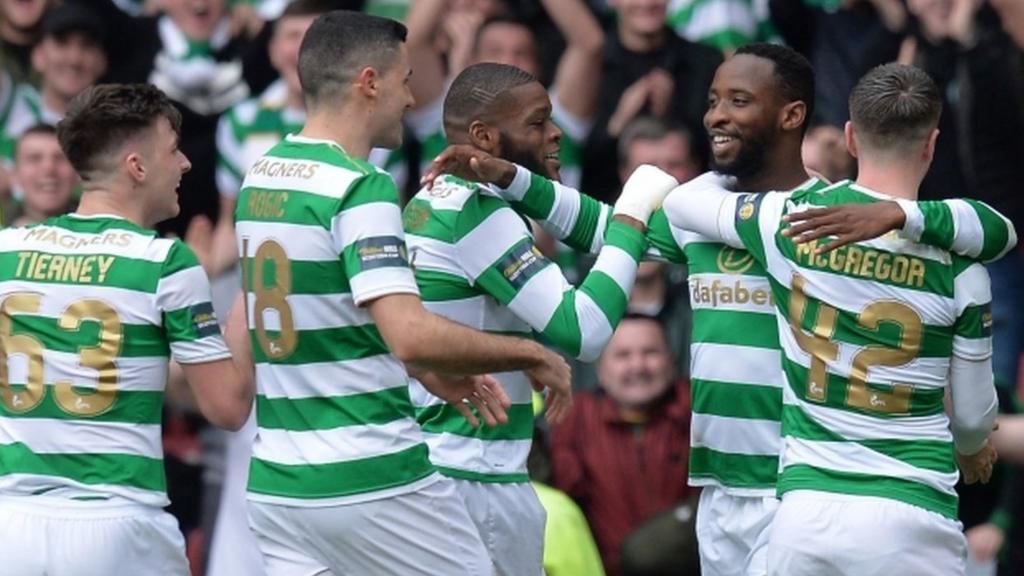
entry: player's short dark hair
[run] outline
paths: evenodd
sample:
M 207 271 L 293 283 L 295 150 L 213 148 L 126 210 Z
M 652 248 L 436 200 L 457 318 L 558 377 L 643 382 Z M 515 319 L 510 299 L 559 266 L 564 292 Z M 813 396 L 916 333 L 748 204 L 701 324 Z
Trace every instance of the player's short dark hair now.
M 404 25 L 394 20 L 346 10 L 336 10 L 320 15 L 308 29 L 301 44 L 298 65 L 298 72 L 307 105 L 313 107 L 323 99 L 343 95 L 350 83 L 363 68 L 372 67 L 382 73 L 394 65 L 402 43 L 406 40 L 407 30 Z
M 815 99 L 815 74 L 812 66 L 806 58 L 791 48 L 779 44 L 765 43 L 752 43 L 740 47 L 734 54 L 747 54 L 771 61 L 774 65 L 774 75 L 777 81 L 781 96 L 788 102 L 802 101 L 806 109 L 805 121 L 802 127 L 804 133 L 808 128 L 810 119 L 813 114 Z
M 894 63 L 874 67 L 859 80 L 849 95 L 849 111 L 858 138 L 881 150 L 891 150 L 923 141 L 937 125 L 942 108 L 942 102 L 939 90 L 934 81 L 924 71 L 912 66 Z
M 457 133 L 465 131 L 473 120 L 480 119 L 486 121 L 492 118 L 493 112 L 510 98 L 509 91 L 521 86 L 537 81 L 534 76 L 517 67 L 505 64 L 493 63 L 478 63 L 465 68 L 453 81 L 444 100 L 443 109 L 444 124 L 446 133 L 450 139 Z
M 683 125 L 672 121 L 648 116 L 639 116 L 628 123 L 622 131 L 617 143 L 618 162 L 621 167 L 628 164 L 631 146 L 634 142 L 643 141 L 661 140 L 673 133 L 679 133 L 687 143 L 692 157 L 696 152 L 693 132 Z
M 84 181 L 88 181 L 92 171 L 97 168 L 98 160 L 108 155 L 117 146 L 145 131 L 151 129 L 159 118 L 166 118 L 175 132 L 180 134 L 181 114 L 166 95 L 152 84 L 98 84 L 85 89 L 72 99 L 66 115 L 57 125 L 57 133 L 60 146 L 71 164 Z
M 536 35 L 530 25 L 524 20 L 515 16 L 507 14 L 498 14 L 486 18 L 477 29 L 473 41 L 473 53 L 475 54 L 479 51 L 479 47 L 481 39 L 486 30 L 492 26 L 497 25 L 506 25 L 519 27 L 524 29 L 531 34 L 534 39 L 534 48 L 536 51 Z

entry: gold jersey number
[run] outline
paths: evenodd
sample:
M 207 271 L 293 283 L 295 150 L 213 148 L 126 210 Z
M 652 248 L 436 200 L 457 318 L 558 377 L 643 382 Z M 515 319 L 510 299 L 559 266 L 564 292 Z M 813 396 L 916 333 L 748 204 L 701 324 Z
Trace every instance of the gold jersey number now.
M 901 335 L 896 348 L 873 344 L 862 347 L 853 357 L 845 400 L 847 406 L 867 411 L 889 414 L 907 414 L 910 410 L 911 385 L 894 384 L 888 392 L 867 384 L 868 370 L 874 366 L 901 366 L 915 359 L 921 346 L 923 324 L 918 314 L 910 307 L 894 301 L 878 301 L 867 306 L 857 317 L 858 324 L 867 330 L 878 331 L 883 323 L 894 323 L 901 327 Z M 789 303 L 789 324 L 798 346 L 811 357 L 805 396 L 808 401 L 824 403 L 828 396 L 828 379 L 827 362 L 838 360 L 839 344 L 833 339 L 838 316 L 838 309 L 818 301 L 816 317 L 810 334 L 801 328 L 808 306 L 808 299 L 805 292 L 806 278 L 796 275 L 793 280 Z
M 284 248 L 275 240 L 264 240 L 257 248 L 250 264 L 248 260 L 249 238 L 242 239 L 244 285 L 253 291 L 255 298 L 253 309 L 254 327 L 258 343 L 265 356 L 271 360 L 283 360 L 293 353 L 297 344 L 297 333 L 295 329 L 292 311 L 287 301 L 287 296 L 291 293 L 292 279 L 290 263 Z M 276 335 L 269 334 L 265 324 L 265 313 L 269 310 L 275 311 L 279 320 L 279 328 Z M 273 281 L 267 285 L 268 264 L 273 264 Z
M 58 326 L 61 331 L 78 332 L 84 320 L 94 320 L 100 324 L 98 344 L 78 346 L 79 365 L 97 371 L 97 387 L 92 391 L 80 394 L 70 380 L 58 380 L 53 386 L 56 403 L 64 412 L 81 417 L 95 417 L 108 411 L 116 400 L 118 381 L 116 359 L 120 352 L 123 338 L 122 324 L 115 310 L 103 301 L 95 299 L 81 299 L 70 304 L 58 319 Z M 13 316 L 20 314 L 37 314 L 43 297 L 34 293 L 18 293 L 9 296 L 0 303 L 0 398 L 8 411 L 21 415 L 38 406 L 46 393 L 43 364 L 44 346 L 35 336 L 25 333 L 13 334 Z M 15 390 L 9 379 L 9 357 L 16 354 L 24 355 L 27 360 L 27 380 L 23 388 Z

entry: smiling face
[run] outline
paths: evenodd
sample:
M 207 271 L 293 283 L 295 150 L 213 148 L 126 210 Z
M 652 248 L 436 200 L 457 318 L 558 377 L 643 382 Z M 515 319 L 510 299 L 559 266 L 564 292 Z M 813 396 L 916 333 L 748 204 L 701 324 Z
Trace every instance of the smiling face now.
M 663 330 L 654 319 L 628 318 L 622 321 L 611 338 L 598 363 L 598 379 L 600 387 L 621 407 L 631 409 L 644 409 L 662 396 L 671 385 L 674 374 L 673 362 Z
M 28 211 L 43 217 L 50 217 L 64 213 L 68 208 L 72 198 L 77 176 L 61 149 L 55 133 L 31 132 L 26 134 L 18 141 L 14 170 L 15 179 L 24 191 L 24 201 Z
M 777 92 L 777 82 L 774 76 L 774 65 L 770 60 L 747 54 L 738 54 L 718 67 L 709 93 L 708 108 L 703 119 L 711 141 L 712 165 L 716 171 L 743 178 L 759 173 L 765 166 L 765 156 L 779 134 L 778 122 L 783 103 Z
M 534 81 L 517 87 L 509 91 L 503 100 L 501 110 L 496 114 L 497 120 L 492 124 L 500 133 L 500 145 L 497 156 L 521 165 L 535 173 L 555 179 L 559 178 L 560 163 L 558 156 L 562 132 L 554 123 L 551 118 L 552 109 L 548 93 L 539 82 Z
M 145 178 L 137 187 L 146 205 L 146 213 L 150 224 L 155 224 L 177 215 L 180 209 L 178 203 L 178 189 L 183 174 L 191 169 L 191 163 L 178 147 L 178 136 L 167 119 L 161 116 L 154 123 L 152 127 L 138 136 L 141 142 L 137 150 L 145 171 Z
M 51 92 L 64 101 L 68 101 L 85 88 L 96 82 L 106 71 L 107 59 L 102 46 L 91 35 L 81 32 L 70 32 L 60 36 L 47 35 L 34 50 L 33 63 L 43 76 L 44 92 Z

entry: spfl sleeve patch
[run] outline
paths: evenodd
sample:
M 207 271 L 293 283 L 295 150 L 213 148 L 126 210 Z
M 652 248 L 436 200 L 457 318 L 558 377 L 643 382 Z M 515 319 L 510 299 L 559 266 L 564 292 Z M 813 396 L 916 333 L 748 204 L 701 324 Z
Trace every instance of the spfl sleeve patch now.
M 191 306 L 190 310 L 191 320 L 198 338 L 203 338 L 211 336 L 220 335 L 220 328 L 213 308 L 211 302 L 205 302 Z
M 408 261 L 405 243 L 401 238 L 393 236 L 364 238 L 355 243 L 356 252 L 359 262 L 362 271 L 385 267 L 408 267 Z
M 497 262 L 496 267 L 498 271 L 517 292 L 521 288 L 546 265 L 546 260 L 539 250 L 530 242 L 522 242 L 507 253 Z

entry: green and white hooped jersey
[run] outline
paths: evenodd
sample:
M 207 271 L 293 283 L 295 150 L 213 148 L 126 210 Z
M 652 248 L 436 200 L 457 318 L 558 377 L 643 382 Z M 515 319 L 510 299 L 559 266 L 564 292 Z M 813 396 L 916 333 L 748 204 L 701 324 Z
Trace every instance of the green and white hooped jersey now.
M 792 490 L 812 490 L 897 499 L 956 520 L 958 499 L 954 487 L 958 478 L 953 442 L 943 402 L 952 356 L 978 361 L 991 357 L 990 285 L 987 273 L 981 265 L 941 249 L 922 245 L 892 235 L 843 247 L 824 255 L 813 254 L 818 242 L 797 245 L 781 235 L 781 216 L 806 208 L 878 201 L 889 198 L 844 180 L 819 192 L 749 194 L 735 199 L 733 229 L 723 232 L 727 237 L 738 236 L 768 271 L 777 310 L 785 380 L 782 426 L 783 442 L 778 489 L 780 496 Z
M 670 0 L 668 8 L 667 23 L 681 37 L 694 42 L 710 45 L 727 52 L 752 42 L 777 42 L 781 40 L 771 21 L 767 0 Z
M 334 142 L 289 135 L 249 169 L 238 200 L 236 222 L 256 371 L 258 432 L 253 449 L 248 488 L 250 500 L 294 506 L 328 506 L 371 500 L 410 492 L 439 479 L 429 461 L 427 448 L 415 419 L 405 367 L 391 354 L 367 310 L 361 306 L 374 298 L 397 293 L 419 294 L 408 262 L 397 191 L 389 175 L 360 159 L 351 157 Z
M 201 363 L 230 357 L 212 308 L 208 279 L 191 250 L 181 241 L 164 239 L 121 218 L 70 214 L 30 227 L 0 230 L 0 495 L 26 497 L 41 495 L 83 500 L 120 500 L 158 507 L 168 505 L 161 439 L 161 417 L 169 356 L 182 364 Z
M 219 193 L 226 198 L 237 198 L 245 172 L 271 148 L 282 140 L 286 135 L 300 133 L 306 118 L 305 111 L 288 105 L 287 83 L 279 79 L 268 87 L 258 98 L 248 99 L 234 106 L 222 115 L 218 123 L 216 138 L 218 153 L 215 176 Z M 404 162 L 404 152 L 375 149 L 371 151 L 370 163 L 385 169 L 392 175 L 400 189 L 408 175 Z
M 752 255 L 671 225 L 662 209 L 652 214 L 647 235 L 650 245 L 648 258 L 688 264 L 693 325 L 691 337 L 691 382 L 692 408 L 689 483 L 696 486 L 717 486 L 736 496 L 771 496 L 776 492 L 783 385 L 777 323 L 774 311 L 774 297 L 765 269 Z M 919 240 L 985 260 L 999 257 L 1013 245 L 1009 222 L 981 202 L 948 199 L 941 202 L 919 202 L 903 208 L 913 210 L 910 234 Z M 610 207 L 565 186 L 533 187 L 512 200 L 513 209 L 539 221 L 548 232 L 578 250 L 593 252 L 601 248 L 601 236 L 594 233 L 610 212 Z M 809 193 L 825 188 L 827 183 L 813 178 L 799 188 Z
M 536 332 L 541 339 L 573 355 L 593 361 L 600 354 L 625 311 L 639 261 L 647 246 L 641 232 L 613 220 L 600 228 L 604 245 L 594 266 L 577 290 L 570 285 L 556 265 L 543 257 L 535 246 L 528 223 L 491 189 L 450 176 L 440 176 L 431 189 L 422 189 L 404 209 L 404 224 L 416 277 L 425 306 L 434 313 L 482 331 L 531 337 Z M 508 424 L 492 428 L 472 428 L 461 415 L 414 380 L 411 386 L 417 417 L 429 445 L 431 461 L 447 476 L 486 482 L 529 482 L 526 466 L 533 430 L 532 388 L 529 380 L 521 371 L 495 374 L 512 400 Z M 524 187 L 532 180 L 538 186 L 553 186 L 552 182 L 521 169 L 515 181 Z

